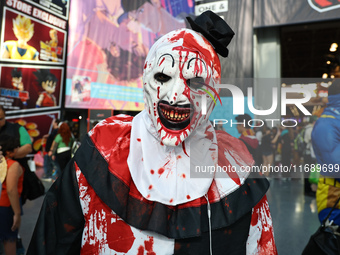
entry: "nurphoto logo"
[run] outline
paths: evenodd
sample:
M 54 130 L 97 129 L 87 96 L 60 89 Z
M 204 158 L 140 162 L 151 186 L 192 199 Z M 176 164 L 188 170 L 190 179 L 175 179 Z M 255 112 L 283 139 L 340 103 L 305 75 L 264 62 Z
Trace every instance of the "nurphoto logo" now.
M 300 88 L 296 88 L 286 87 L 281 89 L 281 114 L 282 116 L 286 115 L 286 105 L 291 104 L 295 105 L 304 115 L 308 116 L 312 115 L 303 105 L 303 103 L 307 103 L 311 98 L 312 96 L 310 91 L 306 89 Z M 234 85 L 228 84 L 219 84 L 214 88 L 219 89 L 228 89 L 232 93 L 233 103 L 233 115 L 241 115 L 245 114 L 244 108 L 245 102 L 244 94 L 241 89 Z M 272 104 L 269 109 L 261 110 L 255 108 L 252 101 L 253 95 L 253 88 L 249 87 L 247 90 L 247 104 L 250 111 L 252 113 L 255 115 L 266 116 L 271 114 L 275 112 L 278 106 L 278 89 L 274 87 L 272 90 Z M 297 121 L 293 119 L 286 119 L 281 121 L 281 125 L 287 127 L 293 127 L 297 125 Z M 203 115 L 206 115 L 207 109 L 207 96 L 213 97 L 211 94 L 207 94 L 204 96 L 202 96 L 202 108 L 201 110 Z M 258 127 L 263 125 L 264 121 L 260 119 L 253 119 L 248 121 L 248 125 L 252 127 Z M 297 93 L 305 95 L 303 98 L 298 98 L 291 99 L 287 98 L 287 93 Z M 228 120 L 220 119 L 214 121 L 214 125 L 219 122 L 224 124 L 228 123 Z M 273 127 L 275 125 L 274 122 L 281 120 L 277 119 L 266 119 L 267 122 L 271 122 Z M 243 123 L 233 122 L 231 119 L 231 124 L 242 124 Z M 262 123 L 258 126 L 254 125 L 256 123 Z

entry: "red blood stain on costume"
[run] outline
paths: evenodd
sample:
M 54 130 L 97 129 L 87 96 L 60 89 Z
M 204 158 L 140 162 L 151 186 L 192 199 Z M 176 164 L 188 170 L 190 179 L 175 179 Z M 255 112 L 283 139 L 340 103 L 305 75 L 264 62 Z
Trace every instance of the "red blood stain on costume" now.
M 276 242 L 274 240 L 273 233 L 272 220 L 270 214 L 269 207 L 266 196 L 264 196 L 261 200 L 253 209 L 253 211 L 251 221 L 251 226 L 253 227 L 257 227 L 260 232 L 261 230 L 261 238 L 257 241 L 258 243 L 258 254 L 272 254 L 277 255 L 277 251 L 275 245 L 272 245 Z
M 205 131 L 206 138 L 210 140 L 213 140 L 214 135 L 211 130 L 210 132 L 209 130 L 210 126 L 208 126 Z
M 158 174 L 161 175 L 164 173 L 165 169 L 162 167 L 158 169 Z
M 144 247 L 143 246 L 139 246 L 137 255 L 144 255 Z
M 187 154 L 188 158 L 189 156 L 186 151 L 185 144 L 185 142 L 183 142 L 182 145 L 183 152 L 184 152 L 186 156 Z
M 155 255 L 155 252 L 153 250 L 154 241 L 153 236 L 152 238 L 150 235 L 149 240 L 145 240 L 144 242 L 145 246 L 145 250 L 147 251 L 147 255 Z
M 124 221 L 120 220 L 116 220 L 118 221 L 112 223 L 110 227 L 110 231 L 107 232 L 107 239 L 109 248 L 118 252 L 120 252 L 127 253 L 131 248 L 134 242 L 135 238 L 131 229 L 129 225 L 127 225 Z
M 254 161 L 251 155 L 247 149 L 243 142 L 238 139 L 231 139 L 231 137 L 227 132 L 217 130 L 216 133 L 218 140 L 219 147 L 218 154 L 219 162 L 217 163 L 221 166 L 227 166 L 231 164 L 225 156 L 225 154 L 229 154 L 235 161 L 240 166 L 245 164 L 249 166 L 253 165 Z M 231 169 L 227 168 L 227 173 L 229 176 L 236 184 L 241 185 L 240 180 L 238 174 Z M 242 155 L 242 158 L 241 158 L 236 155 Z

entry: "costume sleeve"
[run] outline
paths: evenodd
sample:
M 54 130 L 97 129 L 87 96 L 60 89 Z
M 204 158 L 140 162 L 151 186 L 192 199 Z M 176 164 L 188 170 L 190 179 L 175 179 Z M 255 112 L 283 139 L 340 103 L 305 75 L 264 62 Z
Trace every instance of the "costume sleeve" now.
M 261 200 L 252 210 L 251 223 L 249 231 L 249 234 L 247 242 L 247 255 L 265 255 L 269 254 L 274 255 L 278 255 L 275 243 L 273 230 L 272 221 L 270 213 L 269 206 L 266 196 L 264 196 Z
M 340 135 L 339 122 L 336 122 L 332 119 L 320 118 L 315 125 L 312 134 L 312 142 L 315 154 L 317 159 L 317 163 L 322 165 L 321 170 L 324 173 L 322 174 L 338 178 L 340 177 L 339 171 L 335 171 L 336 167 L 340 165 Z M 333 165 L 333 169 L 329 166 Z
M 47 193 L 41 209 L 40 214 L 26 255 L 37 255 L 54 254 L 59 255 L 76 254 L 80 254 L 82 234 L 85 223 L 80 204 L 78 186 L 75 172 L 74 159 L 72 159 L 66 167 L 63 173 L 52 186 Z
M 22 126 L 19 128 L 20 140 L 20 146 L 22 146 L 28 144 L 32 144 L 31 138 L 30 137 L 26 129 Z

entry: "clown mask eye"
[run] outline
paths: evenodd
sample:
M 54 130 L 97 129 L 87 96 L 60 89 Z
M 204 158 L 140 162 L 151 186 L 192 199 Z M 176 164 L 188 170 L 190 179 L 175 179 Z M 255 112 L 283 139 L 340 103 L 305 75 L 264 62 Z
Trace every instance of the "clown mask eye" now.
M 204 79 L 201 77 L 194 77 L 196 78 L 188 79 L 186 82 L 190 89 L 197 92 L 199 90 L 203 88 L 205 84 Z
M 159 82 L 163 84 L 164 83 L 170 80 L 172 78 L 168 76 L 163 73 L 157 73 L 154 75 L 154 79 Z

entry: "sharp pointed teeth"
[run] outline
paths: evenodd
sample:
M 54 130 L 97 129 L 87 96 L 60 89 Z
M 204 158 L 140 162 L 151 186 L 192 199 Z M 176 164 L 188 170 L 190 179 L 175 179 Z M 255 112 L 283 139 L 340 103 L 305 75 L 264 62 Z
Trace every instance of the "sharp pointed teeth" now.
M 173 109 L 170 113 L 170 117 L 173 118 L 174 114 L 174 113 Z

